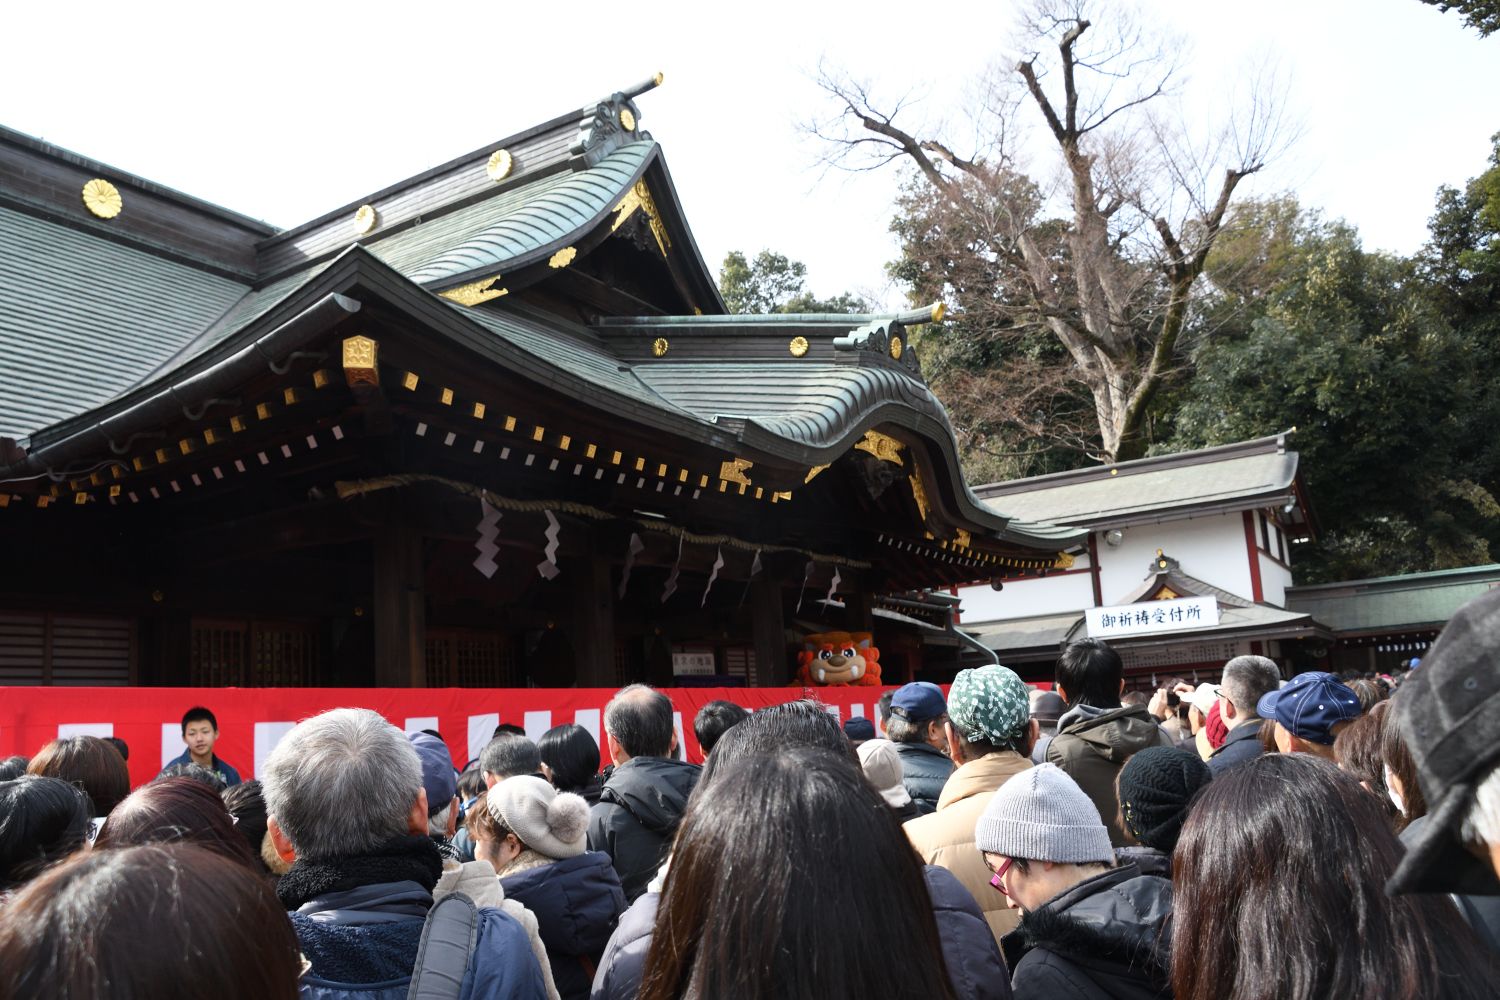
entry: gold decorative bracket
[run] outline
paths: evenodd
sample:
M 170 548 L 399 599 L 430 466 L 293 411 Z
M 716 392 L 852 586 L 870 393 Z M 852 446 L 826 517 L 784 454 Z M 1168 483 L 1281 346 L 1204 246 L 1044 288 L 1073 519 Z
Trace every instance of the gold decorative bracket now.
M 344 339 L 342 346 L 342 363 L 347 383 L 351 388 L 362 385 L 379 386 L 378 368 L 378 342 L 370 338 L 361 335 Z
M 753 461 L 737 458 L 722 463 L 719 475 L 721 480 L 748 487 L 752 484 L 746 473 L 753 467 Z
M 467 307 L 471 307 L 509 293 L 507 288 L 496 289 L 492 287 L 501 275 L 492 277 L 439 292 L 440 296 Z
M 905 465 L 901 456 L 904 445 L 894 438 L 876 431 L 872 430 L 866 432 L 863 439 L 855 445 L 855 449 L 865 451 L 880 460 L 900 466 Z

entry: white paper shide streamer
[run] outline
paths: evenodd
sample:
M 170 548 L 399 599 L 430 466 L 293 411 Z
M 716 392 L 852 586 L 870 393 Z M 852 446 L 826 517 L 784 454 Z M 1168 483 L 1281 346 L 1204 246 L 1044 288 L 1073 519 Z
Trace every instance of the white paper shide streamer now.
M 725 563 L 722 552 L 722 546 L 716 552 L 716 557 L 712 567 L 712 570 L 700 603 L 700 607 L 705 607 L 710 593 L 720 571 L 724 567 Z
M 835 567 L 829 589 L 827 593 L 826 601 L 830 602 L 834 600 L 836 593 L 841 582 L 841 575 L 838 567 Z
M 488 502 L 481 499 L 482 517 L 477 526 L 479 538 L 475 545 L 478 554 L 473 564 L 477 570 L 487 578 L 492 578 L 498 567 L 495 557 L 500 549 L 495 540 L 498 534 L 498 524 L 502 516 L 500 512 Z
M 538 573 L 546 579 L 551 580 L 560 575 L 560 569 L 557 562 L 557 555 L 560 544 L 560 524 L 555 514 L 550 510 L 544 512 L 549 525 L 545 534 L 548 543 L 544 551 L 545 560 L 537 566 Z
M 623 599 L 626 594 L 633 567 L 638 556 L 645 548 L 644 542 L 638 533 L 632 533 L 628 546 L 621 580 L 618 590 L 618 597 Z
M 806 565 L 805 569 L 804 578 L 800 587 L 797 605 L 794 613 L 800 613 L 806 588 L 809 581 L 815 569 L 816 563 L 810 560 Z
M 679 538 L 679 550 L 676 561 L 665 585 L 662 600 L 663 605 L 675 594 L 680 576 L 684 539 Z

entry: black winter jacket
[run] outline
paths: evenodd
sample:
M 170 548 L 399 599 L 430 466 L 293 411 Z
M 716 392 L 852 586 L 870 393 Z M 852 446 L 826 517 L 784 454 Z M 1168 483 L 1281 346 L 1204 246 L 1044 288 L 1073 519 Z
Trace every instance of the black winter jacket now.
M 558 994 L 565 1000 L 581 1000 L 588 996 L 594 970 L 626 904 L 620 884 L 607 854 L 589 852 L 500 879 L 505 896 L 526 906 L 537 918 L 540 936 L 546 949 Z
M 925 815 L 935 811 L 944 786 L 955 769 L 951 759 L 928 743 L 895 743 L 895 747 L 901 762 L 903 784 L 920 814 Z
M 631 903 L 642 893 L 662 863 L 701 770 L 697 765 L 664 758 L 636 757 L 616 767 L 600 793 L 599 801 L 592 807 L 587 837 L 588 850 L 609 854 L 627 899 Z
M 1001 941 L 1010 968 L 1016 1000 L 1160 1000 L 1171 997 L 1169 982 L 1169 924 L 1171 908 L 1171 883 L 1163 878 L 1143 875 L 1133 863 L 1091 877 L 1023 916 L 1019 926 Z
M 936 865 L 924 866 L 924 874 L 933 909 L 943 954 L 955 995 L 966 1000 L 1010 1000 L 1012 994 L 1009 979 L 993 935 L 976 901 L 951 872 Z M 649 952 L 660 895 L 650 892 L 639 899 L 624 915 L 601 960 L 591 994 L 592 1000 L 634 1000 L 640 990 L 646 958 Z
M 1212 775 L 1216 778 L 1235 765 L 1251 761 L 1262 755 L 1263 749 L 1260 739 L 1261 724 L 1258 720 L 1246 722 L 1229 731 L 1224 743 L 1208 758 L 1207 765 Z

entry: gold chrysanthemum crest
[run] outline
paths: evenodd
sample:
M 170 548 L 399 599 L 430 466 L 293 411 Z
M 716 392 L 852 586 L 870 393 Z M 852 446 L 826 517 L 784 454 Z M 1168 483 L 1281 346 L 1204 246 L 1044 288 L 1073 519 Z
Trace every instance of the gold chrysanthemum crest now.
M 84 204 L 91 213 L 100 218 L 111 219 L 119 215 L 123 207 L 122 196 L 116 187 L 107 180 L 95 178 L 89 181 L 84 185 L 81 193 Z
M 510 174 L 514 163 L 512 155 L 508 150 L 502 149 L 494 151 L 488 161 L 486 171 L 489 177 L 496 182 L 502 181 Z

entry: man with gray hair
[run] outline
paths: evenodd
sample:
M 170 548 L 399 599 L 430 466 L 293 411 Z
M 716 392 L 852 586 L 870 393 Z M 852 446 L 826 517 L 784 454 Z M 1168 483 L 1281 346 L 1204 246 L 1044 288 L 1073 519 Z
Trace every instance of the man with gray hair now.
M 1242 654 L 1226 662 L 1217 692 L 1221 719 L 1229 731 L 1225 741 L 1208 759 L 1207 764 L 1213 776 L 1217 777 L 1233 766 L 1255 759 L 1264 751 L 1260 740 L 1261 718 L 1258 713 L 1258 703 L 1265 694 L 1278 689 L 1281 681 L 1281 671 L 1275 662 L 1264 656 Z
M 301 980 L 303 997 L 405 997 L 443 866 L 438 847 L 428 836 L 428 805 L 419 756 L 406 736 L 377 713 L 361 709 L 336 709 L 299 723 L 276 747 L 260 773 L 268 813 L 267 828 L 278 855 L 292 866 L 277 887 L 311 967 Z M 466 995 L 539 1000 L 547 995 L 542 974 L 523 927 L 500 909 L 474 908 L 474 946 L 458 976 L 474 986 Z
M 607 705 L 603 717 L 607 748 L 615 767 L 591 812 L 587 838 L 588 850 L 608 853 L 630 903 L 643 893 L 661 865 L 701 770 L 697 765 L 671 759 L 678 745 L 671 700 L 645 684 L 633 684 L 619 691 Z

